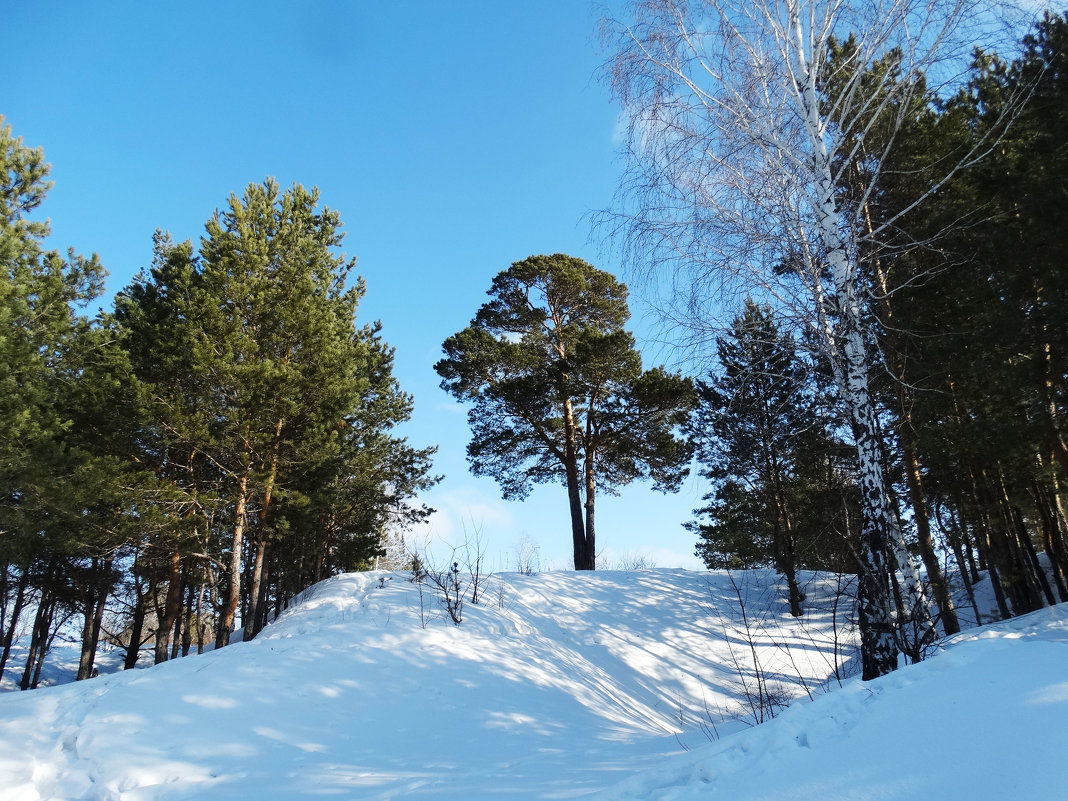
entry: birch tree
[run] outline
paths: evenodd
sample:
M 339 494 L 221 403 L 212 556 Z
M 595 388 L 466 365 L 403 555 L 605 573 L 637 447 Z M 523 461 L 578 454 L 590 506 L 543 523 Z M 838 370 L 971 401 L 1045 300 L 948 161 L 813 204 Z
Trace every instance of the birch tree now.
M 943 183 L 990 151 L 1000 126 L 947 158 L 924 165 L 914 201 L 872 225 L 864 211 L 878 193 L 882 171 L 917 101 L 925 104 L 932 78 L 949 80 L 989 19 L 971 0 L 692 0 L 645 0 L 633 4 L 631 21 L 605 23 L 605 40 L 614 51 L 609 74 L 626 122 L 627 170 L 609 223 L 631 257 L 644 266 L 670 298 L 663 310 L 670 321 L 687 325 L 697 341 L 710 339 L 719 321 L 721 302 L 733 292 L 753 292 L 808 328 L 834 370 L 836 387 L 847 410 L 857 450 L 863 515 L 858 557 L 861 565 L 859 618 L 865 679 L 895 670 L 898 658 L 888 579 L 893 552 L 903 553 L 886 483 L 884 446 L 871 381 L 878 362 L 871 299 L 894 290 L 875 287 L 866 263 L 908 214 L 919 213 Z M 878 150 L 866 146 L 866 134 L 879 128 Z M 848 39 L 851 45 L 843 59 L 837 43 Z M 905 571 L 914 595 L 920 589 Z

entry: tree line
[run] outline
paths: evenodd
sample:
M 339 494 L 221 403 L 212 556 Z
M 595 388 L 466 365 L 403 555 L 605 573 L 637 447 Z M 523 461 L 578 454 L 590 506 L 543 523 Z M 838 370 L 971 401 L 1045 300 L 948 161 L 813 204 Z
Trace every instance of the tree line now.
M 686 8 L 667 0 L 642 5 L 647 27 L 628 28 L 615 75 L 637 112 L 632 144 L 654 149 L 632 152 L 637 211 L 621 214 L 632 247 L 655 262 L 665 237 L 685 306 L 679 321 L 708 338 L 703 311 L 731 278 L 750 291 L 727 331 L 712 334 L 715 367 L 697 382 L 661 367 L 646 371 L 626 330 L 628 289 L 609 274 L 567 254 L 533 256 L 498 274 L 469 327 L 445 341 L 441 387 L 469 406 L 471 471 L 497 479 L 506 498 L 523 498 L 537 482 L 566 486 L 577 570 L 596 568 L 595 497 L 645 477 L 664 492 L 677 489 L 694 456 L 711 489 L 688 527 L 698 535 L 697 552 L 709 568 L 773 566 L 784 576 L 791 614 L 802 615 L 801 569 L 834 570 L 859 576 L 864 673 L 869 678 L 896 667 L 899 652 L 916 662 L 937 636 L 961 629 L 949 584 L 965 588 L 975 620 L 983 620 L 971 586 L 988 574 L 1002 618 L 1068 599 L 1068 535 L 1061 491 L 1068 454 L 1062 433 L 1066 368 L 1058 211 L 1065 182 L 1064 18 L 1047 14 L 1023 40 L 1023 54 L 1012 63 L 978 50 L 960 87 L 944 98 L 930 89 L 918 63 L 938 64 L 938 51 L 892 36 L 912 7 L 896 3 L 887 21 L 867 17 L 864 33 L 804 42 L 800 3 L 788 3 L 783 34 L 796 60 L 787 80 L 803 117 L 790 127 L 781 108 L 753 109 L 732 75 L 709 72 L 699 25 L 683 26 Z M 948 37 L 968 5 L 927 8 L 927 28 Z M 742 195 L 742 200 L 693 199 L 695 172 Z M 738 30 L 736 39 L 714 40 L 735 66 L 753 51 L 753 32 Z M 701 95 L 691 69 L 729 96 Z M 769 94 L 783 76 L 758 72 Z M 730 150 L 725 159 L 709 154 L 710 143 Z M 746 145 L 761 158 L 739 163 Z M 723 15 L 730 3 L 708 2 Z
M 935 636 L 960 630 L 949 584 L 970 588 L 986 572 L 1003 617 L 1068 599 L 1068 538 L 1062 489 L 1068 458 L 1064 436 L 1066 353 L 1060 212 L 1066 177 L 1065 17 L 1047 14 L 1026 37 L 1015 61 L 977 50 L 965 78 L 949 93 L 928 88 L 925 69 L 940 64 L 940 51 L 911 38 L 916 9 L 895 1 L 877 18 L 867 4 L 831 4 L 823 21 L 797 0 L 736 14 L 727 0 L 705 3 L 723 27 L 710 38 L 671 0 L 641 4 L 642 22 L 621 31 L 612 77 L 632 121 L 624 210 L 611 216 L 655 281 L 669 276 L 679 306 L 670 321 L 712 347 L 715 366 L 697 381 L 661 366 L 645 370 L 626 324 L 628 288 L 611 275 L 567 254 L 532 256 L 499 273 L 470 325 L 445 341 L 441 387 L 469 406 L 471 471 L 497 479 L 506 498 L 523 498 L 537 482 L 566 488 L 576 570 L 597 567 L 595 496 L 646 478 L 663 491 L 677 490 L 694 456 L 711 489 L 688 526 L 698 535 L 697 552 L 710 568 L 773 566 L 783 575 L 790 611 L 802 615 L 801 569 L 829 569 L 859 576 L 863 673 L 867 679 L 894 669 L 901 652 L 916 660 Z M 50 637 L 65 613 L 83 621 L 83 677 L 90 675 L 107 599 L 122 601 L 129 668 L 141 643 L 154 638 L 157 662 L 205 641 L 226 645 L 239 619 L 247 639 L 299 591 L 333 572 L 364 566 L 380 548 L 384 527 L 426 517 L 414 498 L 431 484 L 430 455 L 389 434 L 412 410 L 391 374 L 392 354 L 375 325 L 354 325 L 363 286 L 340 254 L 340 218 L 301 186 L 253 185 L 210 218 L 198 249 L 157 231 L 152 265 L 116 296 L 114 310 L 90 320 L 75 311 L 101 293 L 103 271 L 96 259 L 42 250 L 46 227 L 32 218 L 47 189 L 44 158 L 5 131 L 2 251 L 5 264 L 2 433 L 3 667 L 23 611 L 34 615 L 24 685 L 33 685 Z M 968 8 L 964 2 L 927 7 L 923 30 L 946 42 Z M 743 298 L 726 330 L 707 316 L 736 288 Z M 767 35 L 780 44 L 777 67 L 760 54 Z
M 250 639 L 301 590 L 332 574 L 368 565 L 381 550 L 384 531 L 420 521 L 431 512 L 416 497 L 438 480 L 430 473 L 433 448 L 416 448 L 391 432 L 412 413 L 412 401 L 392 375 L 393 354 L 376 324 L 356 322 L 365 287 L 340 249 L 341 218 L 299 184 L 283 191 L 273 180 L 249 186 L 209 218 L 198 247 L 157 230 L 152 263 L 115 296 L 113 310 L 89 317 L 85 310 L 102 292 L 105 273 L 97 258 L 44 249 L 48 227 L 36 214 L 50 185 L 42 150 L 28 147 L 6 125 L 0 131 L 0 375 L 0 672 L 6 669 L 20 625 L 30 629 L 21 688 L 36 686 L 48 647 L 60 626 L 75 625 L 81 632 L 79 679 L 90 677 L 101 638 L 126 647 L 125 668 L 134 667 L 142 644 L 153 641 L 156 662 L 239 638 Z
M 939 624 L 947 634 L 959 627 L 947 585 L 946 566 L 968 587 L 988 570 L 1003 617 L 1066 599 L 1065 454 L 1065 284 L 1061 265 L 1065 171 L 1065 17 L 1048 13 L 1033 27 L 1014 61 L 976 49 L 966 72 L 949 80 L 958 46 L 998 18 L 980 3 L 853 3 L 654 0 L 633 5 L 631 20 L 606 23 L 606 40 L 615 51 L 608 74 L 629 122 L 626 171 L 617 208 L 603 215 L 636 265 L 658 285 L 671 284 L 668 317 L 696 346 L 712 341 L 719 364 L 698 388 L 702 404 L 692 433 L 712 489 L 696 522 L 700 553 L 710 566 L 773 564 L 785 575 L 795 615 L 802 599 L 792 576 L 799 567 L 850 565 L 860 579 L 859 620 L 864 678 L 894 670 L 902 651 L 917 658 Z M 723 298 L 750 297 L 723 334 Z M 925 567 L 927 586 L 912 561 L 916 555 Z M 1048 580 L 1038 551 L 1043 550 L 1054 582 Z
M 873 288 L 867 309 L 883 371 L 873 385 L 890 457 L 885 466 L 898 524 L 908 530 L 908 550 L 921 557 L 944 632 L 960 630 L 942 564 L 969 593 L 981 570 L 989 574 L 1002 618 L 1068 600 L 1068 540 L 1062 488 L 1068 466 L 1063 431 L 1066 379 L 1064 310 L 1068 305 L 1062 267 L 1054 254 L 1065 244 L 1056 216 L 1068 176 L 1064 136 L 1068 96 L 1064 79 L 1068 25 L 1066 18 L 1047 15 L 1024 40 L 1024 54 L 1011 64 L 989 54 L 977 54 L 968 87 L 942 104 L 916 104 L 877 193 L 865 200 L 865 227 L 896 216 L 915 196 L 916 167 L 934 154 L 947 159 L 988 134 L 1007 100 L 1025 89 L 1030 97 L 993 154 L 943 184 L 938 202 L 921 215 L 911 215 L 866 254 Z M 834 415 L 819 414 L 827 378 L 816 353 L 779 328 L 772 308 L 751 303 L 717 347 L 723 372 L 702 388 L 709 418 L 705 449 L 721 448 L 710 478 L 721 478 L 701 526 L 701 551 L 710 566 L 772 559 L 788 579 L 797 566 L 821 567 L 842 556 L 822 545 L 829 531 L 841 538 L 857 526 L 858 506 L 846 431 Z M 833 477 L 837 502 L 822 495 Z M 857 192 L 855 181 L 844 181 L 837 191 Z M 814 478 L 811 469 L 814 456 L 822 463 Z M 815 498 L 823 518 L 811 518 Z M 880 146 L 869 130 L 866 146 Z M 889 275 L 898 289 L 888 292 Z

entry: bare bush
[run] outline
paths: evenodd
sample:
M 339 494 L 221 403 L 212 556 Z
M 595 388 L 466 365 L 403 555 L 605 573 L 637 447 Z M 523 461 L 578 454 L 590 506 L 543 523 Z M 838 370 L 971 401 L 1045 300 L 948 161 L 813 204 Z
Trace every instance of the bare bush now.
M 617 569 L 627 571 L 633 571 L 653 569 L 657 566 L 655 561 L 650 555 L 640 552 L 626 552 L 619 557 Z
M 515 556 L 514 565 L 516 572 L 529 576 L 537 574 L 541 570 L 540 555 L 540 545 L 531 537 L 527 534 L 522 534 L 515 547 Z
M 466 586 L 460 579 L 459 563 L 454 561 L 449 569 L 443 571 L 431 570 L 427 571 L 427 582 L 438 591 L 439 599 L 450 619 L 455 625 L 459 625 L 462 621 L 464 598 Z
M 497 574 L 496 595 L 498 609 L 502 610 L 506 609 L 507 586 L 503 572 Z
M 467 537 L 462 545 L 450 547 L 449 556 L 442 568 L 440 562 L 436 561 L 429 549 L 415 550 L 408 554 L 409 580 L 419 585 L 421 624 L 425 628 L 427 623 L 424 596 L 424 587 L 430 587 L 437 596 L 449 620 L 457 626 L 462 622 L 465 599 L 476 605 L 483 599 L 486 581 L 484 545 L 480 530 L 476 529 L 475 533 Z M 504 591 L 502 587 L 499 591 L 499 603 L 503 605 Z
M 465 526 L 465 541 L 453 554 L 460 554 L 470 580 L 470 599 L 472 604 L 478 605 L 484 593 L 484 585 L 487 577 L 485 573 L 485 545 L 483 540 L 481 526 L 473 526 L 473 532 L 468 534 Z
M 807 678 L 791 647 L 791 640 L 801 639 L 803 648 L 823 653 L 826 644 L 809 631 L 804 619 L 790 618 L 785 627 L 773 612 L 780 604 L 773 587 L 761 585 L 759 596 L 752 597 L 748 580 L 739 583 L 734 573 L 726 571 L 734 599 L 729 614 L 723 614 L 717 607 L 712 583 L 707 586 L 712 602 L 712 612 L 723 619 L 722 632 L 729 656 L 729 666 L 733 670 L 745 707 L 742 718 L 758 724 L 775 717 L 796 698 L 803 694 L 810 699 L 826 689 L 827 682 L 814 682 Z M 842 633 L 848 626 L 855 629 L 856 577 L 839 575 L 831 604 L 830 614 L 833 633 L 832 654 L 825 657 L 827 668 L 834 676 L 829 680 L 841 683 L 846 676 L 843 657 L 846 640 Z M 768 669 L 773 661 L 776 667 Z
M 737 599 L 741 626 L 735 625 L 734 636 L 740 636 L 749 653 L 749 659 L 739 655 L 732 644 L 731 633 L 724 628 L 724 639 L 747 706 L 755 723 L 759 724 L 774 717 L 780 711 L 789 705 L 790 696 L 779 682 L 771 683 L 756 647 L 758 635 L 765 633 L 768 604 L 763 605 L 765 610 L 762 616 L 751 620 L 746 602 L 732 572 L 726 572 Z

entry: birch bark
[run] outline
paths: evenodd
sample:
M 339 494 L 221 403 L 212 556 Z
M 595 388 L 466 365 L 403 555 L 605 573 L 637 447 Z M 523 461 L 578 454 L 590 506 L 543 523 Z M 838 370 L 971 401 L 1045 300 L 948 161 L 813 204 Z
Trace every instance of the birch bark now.
M 888 587 L 889 555 L 892 539 L 892 518 L 884 476 L 885 460 L 870 387 L 869 375 L 872 362 L 863 334 L 863 312 L 858 292 L 858 274 L 854 251 L 835 201 L 836 186 L 826 140 L 826 125 L 821 116 L 816 71 L 806 56 L 816 44 L 806 40 L 798 2 L 790 2 L 789 7 L 789 56 L 811 151 L 812 169 L 818 200 L 816 224 L 830 270 L 834 305 L 831 316 L 836 324 L 832 340 L 823 344 L 830 355 L 840 363 L 836 373 L 840 393 L 846 402 L 857 448 L 862 512 L 859 552 L 861 567 L 859 609 L 862 651 L 862 671 L 865 681 L 896 669 L 898 653 Z
M 615 208 L 602 217 L 641 275 L 660 291 L 671 280 L 661 307 L 666 330 L 681 347 L 701 347 L 713 340 L 733 311 L 721 301 L 756 293 L 799 327 L 811 331 L 828 358 L 855 437 L 864 510 L 860 547 L 864 673 L 867 679 L 895 669 L 897 656 L 888 582 L 892 550 L 899 545 L 885 475 L 886 460 L 870 380 L 880 355 L 875 352 L 868 270 L 859 253 L 879 250 L 888 231 L 938 192 L 953 175 L 990 152 L 1004 129 L 998 126 L 954 163 L 933 162 L 918 180 L 915 198 L 900 211 L 863 230 L 863 207 L 877 195 L 881 172 L 909 113 L 927 89 L 914 77 L 965 74 L 973 47 L 991 32 L 981 29 L 983 0 L 635 0 L 632 21 L 605 23 L 605 42 L 617 49 L 609 75 L 626 120 L 627 166 Z M 837 192 L 849 170 L 864 174 L 865 185 L 849 198 Z M 832 64 L 831 43 L 851 42 L 848 64 Z M 880 124 L 878 153 L 865 152 L 865 134 Z M 907 590 L 921 600 L 919 581 L 906 569 Z M 869 67 L 889 57 L 896 68 L 876 75 Z

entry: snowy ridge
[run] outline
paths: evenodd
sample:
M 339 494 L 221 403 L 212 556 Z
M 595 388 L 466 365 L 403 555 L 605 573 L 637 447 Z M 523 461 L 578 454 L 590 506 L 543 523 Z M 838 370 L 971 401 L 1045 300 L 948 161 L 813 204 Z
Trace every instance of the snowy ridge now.
M 984 798 L 1000 777 L 1023 798 L 1061 798 L 1065 776 L 1025 769 L 1037 745 L 1068 754 L 1064 720 L 1068 707 L 1068 610 L 1061 607 L 961 635 L 938 657 L 873 683 L 833 680 L 835 657 L 848 668 L 853 646 L 832 614 L 836 579 L 806 573 L 807 611 L 804 621 L 791 620 L 773 573 L 713 573 L 652 569 L 638 572 L 507 574 L 486 579 L 480 605 L 465 604 L 459 628 L 447 620 L 432 590 L 385 572 L 337 576 L 310 589 L 254 641 L 159 666 L 26 693 L 4 693 L 0 703 L 0 800 L 286 799 L 326 795 L 365 799 L 540 799 L 591 796 L 607 799 L 772 798 L 910 798 L 931 783 L 940 799 Z M 795 704 L 769 723 L 753 728 L 752 685 L 747 695 L 738 667 L 751 668 L 754 653 L 772 691 L 816 702 Z M 1041 796 L 1018 791 L 1023 780 L 1062 782 Z M 1059 757 L 1039 764 L 1063 771 Z M 966 761 L 973 754 L 983 761 L 974 771 Z M 747 634 L 737 597 L 745 600 Z
M 953 637 L 936 657 L 867 684 L 856 680 L 808 705 L 794 705 L 769 724 L 739 734 L 627 780 L 595 798 L 685 801 L 712 798 L 786 801 L 827 798 L 863 801 L 898 799 L 1061 799 L 1068 796 L 1068 643 L 1068 605 L 1061 605 Z

